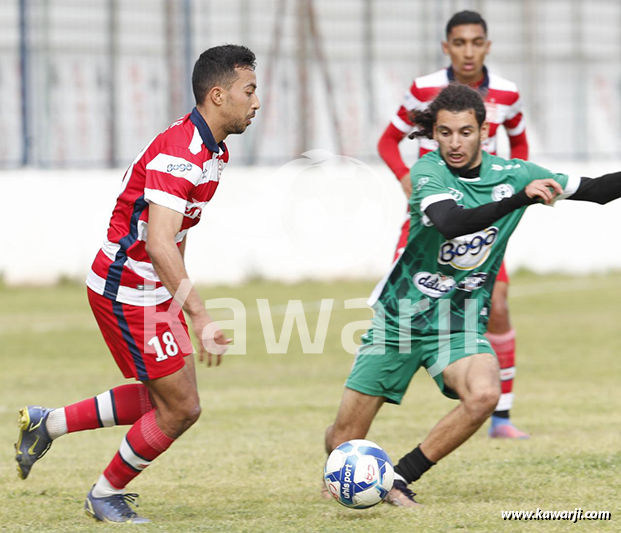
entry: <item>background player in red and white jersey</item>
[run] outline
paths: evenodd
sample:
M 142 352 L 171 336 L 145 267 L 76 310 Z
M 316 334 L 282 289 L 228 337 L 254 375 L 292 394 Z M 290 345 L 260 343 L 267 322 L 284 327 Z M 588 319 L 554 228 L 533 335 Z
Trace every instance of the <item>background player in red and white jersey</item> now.
M 138 156 L 126 172 L 103 246 L 97 255 L 87 279 L 89 302 L 105 340 L 124 376 L 139 382 L 120 386 L 83 401 L 57 409 L 29 406 L 20 411 L 20 432 L 16 448 L 19 475 L 25 480 L 34 462 L 46 453 L 54 439 L 67 433 L 117 425 L 131 426 L 118 451 L 86 498 L 85 510 L 97 520 L 116 522 L 146 522 L 128 506 L 136 496 L 124 494 L 124 487 L 199 419 L 200 409 L 192 347 L 183 311 L 187 313 L 196 336 L 201 341 L 198 358 L 218 365 L 230 341 L 211 320 L 200 297 L 189 281 L 184 262 L 188 230 L 199 222 L 202 210 L 214 195 L 229 155 L 223 140 L 229 135 L 243 133 L 260 107 L 256 93 L 255 56 L 246 46 L 226 45 L 206 50 L 195 64 L 192 79 L 196 108 L 155 138 Z
M 514 83 L 488 71 L 484 64 L 485 58 L 489 52 L 491 44 L 487 37 L 487 24 L 480 14 L 472 11 L 462 11 L 454 15 L 446 25 L 446 41 L 442 42 L 443 52 L 451 58 L 451 66 L 428 75 L 417 78 L 405 96 L 404 101 L 380 139 L 378 146 L 380 155 L 400 181 L 407 197 L 411 195 L 411 182 L 408 168 L 400 155 L 399 144 L 413 129 L 413 123 L 410 117 L 413 111 L 426 109 L 440 91 L 451 82 L 463 83 L 479 90 L 484 98 L 489 125 L 489 138 L 482 144 L 482 148 L 495 155 L 497 146 L 497 133 L 500 126 L 504 126 L 510 145 L 510 158 L 528 159 L 528 146 L 519 93 Z M 509 280 L 503 263 L 496 280 L 492 297 L 492 306 L 489 323 L 488 337 L 498 355 L 501 371 L 502 395 L 492 419 L 489 435 L 496 438 L 528 438 L 527 434 L 514 427 L 509 418 L 509 412 L 513 404 L 513 379 L 515 375 L 515 333 L 510 321 L 507 301 Z M 397 256 L 406 245 L 409 228 L 409 215 L 403 225 L 397 248 Z M 437 142 L 422 138 L 419 145 L 419 157 L 437 148 Z

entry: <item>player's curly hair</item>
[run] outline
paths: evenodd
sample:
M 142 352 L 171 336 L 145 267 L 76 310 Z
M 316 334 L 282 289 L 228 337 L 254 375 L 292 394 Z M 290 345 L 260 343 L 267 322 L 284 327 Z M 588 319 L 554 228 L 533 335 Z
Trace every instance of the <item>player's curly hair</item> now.
M 486 112 L 483 100 L 481 94 L 477 91 L 465 85 L 457 83 L 452 83 L 441 91 L 426 110 L 413 110 L 409 112 L 409 118 L 416 128 L 408 137 L 415 138 L 425 137 L 431 139 L 433 138 L 433 127 L 437 119 L 437 115 L 440 110 L 447 110 L 454 113 L 470 110 L 474 111 L 479 127 L 484 123 L 486 116 Z
M 197 104 L 202 104 L 207 94 L 213 87 L 220 86 L 228 89 L 236 79 L 235 68 L 246 68 L 254 70 L 256 66 L 256 56 L 248 47 L 237 45 L 227 44 L 210 48 L 202 53 L 194 66 L 192 77 L 192 83 L 193 91 Z

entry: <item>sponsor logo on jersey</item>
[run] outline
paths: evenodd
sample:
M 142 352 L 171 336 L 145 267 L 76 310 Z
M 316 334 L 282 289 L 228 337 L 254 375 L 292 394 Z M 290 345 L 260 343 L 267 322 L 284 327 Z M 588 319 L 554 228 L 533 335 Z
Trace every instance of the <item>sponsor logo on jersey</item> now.
M 478 267 L 486 261 L 497 238 L 499 229 L 495 227 L 491 227 L 476 233 L 462 236 L 443 243 L 440 247 L 438 259 L 439 264 L 449 264 L 459 270 L 472 270 Z
M 488 274 L 483 272 L 477 272 L 467 277 L 463 280 L 457 284 L 457 289 L 462 290 L 467 292 L 471 292 L 478 289 L 482 287 L 485 282 L 487 278 Z
M 458 202 L 462 200 L 464 196 L 463 192 L 462 192 L 458 190 L 450 187 L 448 187 L 449 193 L 454 197 L 456 202 Z
M 168 164 L 166 170 L 169 173 L 177 171 L 181 173 L 185 172 L 189 172 L 192 168 L 194 166 L 190 163 L 180 163 L 178 164 Z
M 418 181 L 417 183 L 416 190 L 418 192 L 429 182 L 430 178 L 428 177 L 421 177 Z
M 412 278 L 417 289 L 422 293 L 433 298 L 439 298 L 452 291 L 455 287 L 456 283 L 453 277 L 444 275 L 438 272 L 435 274 L 428 272 L 419 272 Z
M 515 190 L 513 186 L 509 184 L 501 184 L 494 187 L 491 194 L 493 200 L 497 202 L 505 198 L 509 198 L 515 194 Z

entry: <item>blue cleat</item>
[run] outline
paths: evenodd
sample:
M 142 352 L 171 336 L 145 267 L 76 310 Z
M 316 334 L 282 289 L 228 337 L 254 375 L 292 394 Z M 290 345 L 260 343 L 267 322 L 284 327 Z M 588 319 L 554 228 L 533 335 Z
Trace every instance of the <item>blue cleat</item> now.
M 43 457 L 52 445 L 52 441 L 46 428 L 46 423 L 49 413 L 54 410 L 36 406 L 27 406 L 20 410 L 18 421 L 20 431 L 17 442 L 15 444 L 17 467 L 19 477 L 25 480 L 28 476 L 33 465 L 36 461 Z
M 528 439 L 529 435 L 514 426 L 510 419 L 492 415 L 491 420 L 491 425 L 488 432 L 489 438 L 514 439 L 521 440 Z
M 98 521 L 109 523 L 150 523 L 149 519 L 140 516 L 128 505 L 131 503 L 137 506 L 136 501 L 138 495 L 134 493 L 119 494 L 111 496 L 99 498 L 94 497 L 91 490 L 86 497 L 85 506 L 85 510 L 88 515 Z

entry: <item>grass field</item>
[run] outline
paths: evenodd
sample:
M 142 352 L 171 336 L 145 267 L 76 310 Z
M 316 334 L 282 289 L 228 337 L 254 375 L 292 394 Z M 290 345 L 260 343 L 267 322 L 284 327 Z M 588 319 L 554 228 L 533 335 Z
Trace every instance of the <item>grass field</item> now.
M 259 282 L 236 288 L 219 287 L 201 291 L 205 298 L 230 296 L 242 300 L 248 308 L 248 354 L 227 356 L 222 367 L 197 370 L 204 414 L 197 424 L 130 486 L 141 495 L 140 512 L 154 521 L 140 530 L 174 532 L 284 532 L 621 531 L 621 396 L 619 380 L 621 373 L 621 274 L 584 278 L 538 277 L 524 274 L 513 279 L 511 309 L 518 336 L 518 372 L 514 420 L 533 437 L 521 442 L 490 441 L 483 430 L 424 476 L 414 487 L 425 507 L 412 512 L 383 505 L 366 511 L 351 511 L 319 498 L 324 428 L 333 420 L 352 357 L 340 347 L 343 324 L 370 317 L 369 310 L 343 310 L 342 300 L 367 296 L 373 283 L 306 283 L 293 286 Z M 69 435 L 58 440 L 25 482 L 17 478 L 13 457 L 17 409 L 30 402 L 56 407 L 94 395 L 123 382 L 93 321 L 82 286 L 68 284 L 52 288 L 0 288 L 0 339 L 2 367 L 0 397 L 0 531 L 72 532 L 102 530 L 107 527 L 87 518 L 82 510 L 84 496 L 115 452 L 127 428 L 114 428 Z M 296 329 L 287 354 L 267 355 L 255 299 L 268 298 L 273 307 L 298 298 L 309 304 L 323 298 L 336 298 L 324 354 L 303 354 Z M 442 397 L 427 374 L 421 371 L 414 379 L 402 406 L 384 406 L 369 436 L 396 459 L 420 442 L 433 424 L 455 404 Z M 501 510 L 572 510 L 576 508 L 612 512 L 611 522 L 505 522 Z M 318 312 L 308 311 L 309 327 L 313 336 Z M 274 321 L 278 337 L 284 316 L 275 314 Z

